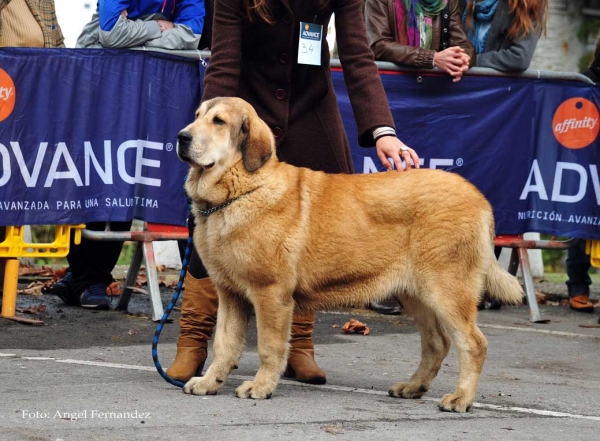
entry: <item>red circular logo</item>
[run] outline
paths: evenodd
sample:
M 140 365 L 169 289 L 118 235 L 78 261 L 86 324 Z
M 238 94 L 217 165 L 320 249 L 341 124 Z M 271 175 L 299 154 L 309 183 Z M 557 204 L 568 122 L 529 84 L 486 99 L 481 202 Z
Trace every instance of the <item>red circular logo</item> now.
M 16 92 L 13 80 L 4 70 L 0 69 L 0 122 L 6 119 L 12 112 L 14 108 Z
M 589 146 L 597 137 L 599 130 L 600 122 L 598 109 L 594 103 L 584 98 L 572 98 L 565 101 L 557 108 L 552 121 L 554 135 L 558 142 L 565 147 L 571 149 L 580 149 Z

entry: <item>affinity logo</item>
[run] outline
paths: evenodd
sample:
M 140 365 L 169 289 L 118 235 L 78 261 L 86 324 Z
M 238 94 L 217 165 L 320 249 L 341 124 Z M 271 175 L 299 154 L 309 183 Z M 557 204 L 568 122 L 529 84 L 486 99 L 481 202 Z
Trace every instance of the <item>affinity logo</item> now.
M 571 149 L 580 149 L 589 146 L 597 137 L 600 127 L 600 122 L 599 111 L 594 103 L 584 98 L 572 98 L 563 102 L 556 110 L 553 119 L 553 133 L 558 142 L 565 147 Z
M 16 93 L 14 83 L 12 79 L 4 70 L 0 69 L 0 122 L 6 119 L 12 112 L 14 108 L 15 103 L 15 99 Z

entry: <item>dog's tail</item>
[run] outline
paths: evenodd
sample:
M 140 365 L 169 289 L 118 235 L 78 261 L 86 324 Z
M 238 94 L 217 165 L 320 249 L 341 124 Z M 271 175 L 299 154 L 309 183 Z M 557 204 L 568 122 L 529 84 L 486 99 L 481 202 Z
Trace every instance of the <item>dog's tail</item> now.
M 499 265 L 498 261 L 494 258 L 489 266 L 486 281 L 486 289 L 490 296 L 505 304 L 521 304 L 523 299 L 524 292 L 516 277 L 510 274 Z

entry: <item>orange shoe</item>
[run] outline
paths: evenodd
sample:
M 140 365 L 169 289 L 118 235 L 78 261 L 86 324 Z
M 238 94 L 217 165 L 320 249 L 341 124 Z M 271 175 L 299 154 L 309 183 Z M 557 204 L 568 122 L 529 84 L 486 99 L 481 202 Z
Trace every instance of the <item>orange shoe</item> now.
M 590 301 L 588 295 L 579 295 L 570 298 L 570 307 L 576 311 L 585 312 L 593 312 L 594 306 Z

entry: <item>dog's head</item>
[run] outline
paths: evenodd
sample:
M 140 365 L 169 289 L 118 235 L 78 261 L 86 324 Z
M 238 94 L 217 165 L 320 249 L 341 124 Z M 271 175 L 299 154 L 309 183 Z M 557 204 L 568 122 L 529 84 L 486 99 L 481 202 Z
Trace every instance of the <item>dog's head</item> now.
M 178 134 L 177 154 L 181 160 L 188 163 L 193 168 L 207 170 L 219 169 L 223 171 L 239 161 L 240 155 L 246 169 L 250 172 L 254 172 L 264 164 L 272 156 L 275 143 L 271 131 L 265 122 L 260 119 L 252 106 L 241 98 L 229 98 L 215 98 L 203 103 L 197 111 L 195 120 Z

